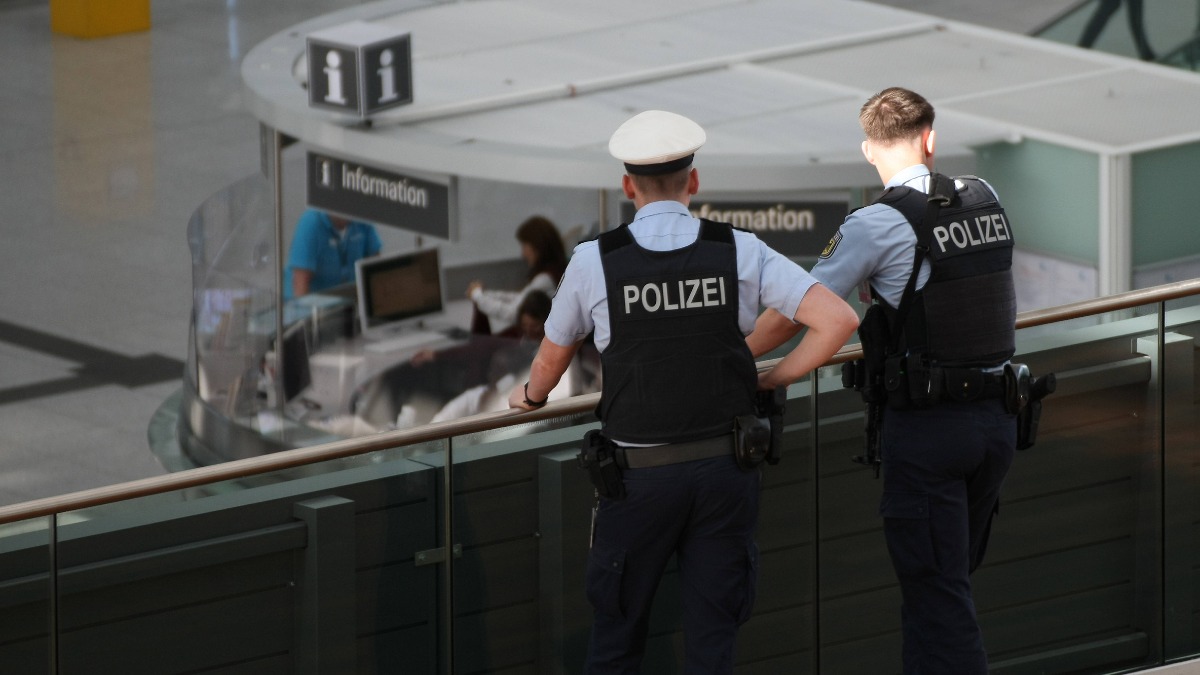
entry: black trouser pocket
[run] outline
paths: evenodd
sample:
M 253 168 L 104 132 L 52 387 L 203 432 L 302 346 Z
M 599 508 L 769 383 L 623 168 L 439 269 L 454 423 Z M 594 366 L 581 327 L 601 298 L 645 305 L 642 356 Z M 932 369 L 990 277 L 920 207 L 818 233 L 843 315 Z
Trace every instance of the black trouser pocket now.
M 589 552 L 585 586 L 587 598 L 596 610 L 614 617 L 620 617 L 624 615 L 621 599 L 622 582 L 626 559 L 626 550 L 614 547 L 597 540 Z
M 884 519 L 885 537 L 897 575 L 907 577 L 921 577 L 937 575 L 941 572 L 935 549 L 930 521 L 930 504 L 929 495 L 922 493 L 894 492 L 885 491 L 881 501 L 880 512 Z

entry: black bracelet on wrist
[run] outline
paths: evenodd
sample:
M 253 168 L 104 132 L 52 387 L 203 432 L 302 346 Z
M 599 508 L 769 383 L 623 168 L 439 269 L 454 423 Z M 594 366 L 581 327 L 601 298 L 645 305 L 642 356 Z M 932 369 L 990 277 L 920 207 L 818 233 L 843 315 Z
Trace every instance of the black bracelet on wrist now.
M 548 395 L 542 401 L 535 401 L 531 400 L 528 394 L 528 382 L 526 382 L 524 386 L 524 404 L 533 408 L 539 408 L 547 404 L 548 399 Z

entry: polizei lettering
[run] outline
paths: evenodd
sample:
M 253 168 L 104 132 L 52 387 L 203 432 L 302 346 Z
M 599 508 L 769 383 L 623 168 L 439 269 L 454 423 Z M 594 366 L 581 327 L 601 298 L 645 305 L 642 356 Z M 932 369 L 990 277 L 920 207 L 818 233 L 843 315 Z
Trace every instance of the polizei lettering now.
M 683 279 L 642 283 L 627 283 L 622 286 L 623 307 L 625 315 L 663 315 L 676 312 L 695 313 L 694 310 L 710 310 L 728 305 L 729 300 L 725 278 L 718 276 Z
M 1011 237 L 1003 212 L 997 212 L 968 218 L 960 221 L 954 221 L 946 225 L 939 224 L 933 228 L 934 241 L 941 253 L 951 253 L 982 249 L 1005 244 Z

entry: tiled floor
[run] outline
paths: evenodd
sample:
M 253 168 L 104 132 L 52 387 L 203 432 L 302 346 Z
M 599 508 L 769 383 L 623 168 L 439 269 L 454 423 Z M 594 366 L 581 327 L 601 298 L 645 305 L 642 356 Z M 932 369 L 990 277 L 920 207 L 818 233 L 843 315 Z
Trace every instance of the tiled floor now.
M 259 168 L 258 124 L 241 104 L 240 60 L 260 40 L 306 19 L 357 3 L 352 0 L 153 0 L 150 32 L 85 41 L 51 33 L 47 1 L 0 0 L 0 201 L 3 211 L 0 239 L 0 506 L 160 474 L 166 470 L 148 449 L 147 428 L 155 412 L 180 385 L 190 307 L 190 262 L 185 233 L 191 212 L 209 195 Z M 1070 0 L 1022 0 L 999 4 L 985 0 L 891 1 L 883 3 L 1021 32 L 1039 25 Z

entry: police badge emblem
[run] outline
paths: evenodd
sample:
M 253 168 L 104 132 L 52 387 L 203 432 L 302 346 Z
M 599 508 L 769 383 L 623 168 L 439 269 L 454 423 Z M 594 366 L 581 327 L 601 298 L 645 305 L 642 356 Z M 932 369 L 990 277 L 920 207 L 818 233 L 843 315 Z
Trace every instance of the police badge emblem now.
M 825 259 L 831 257 L 842 239 L 842 234 L 840 228 L 829 241 L 826 246 L 820 254 L 818 258 Z

